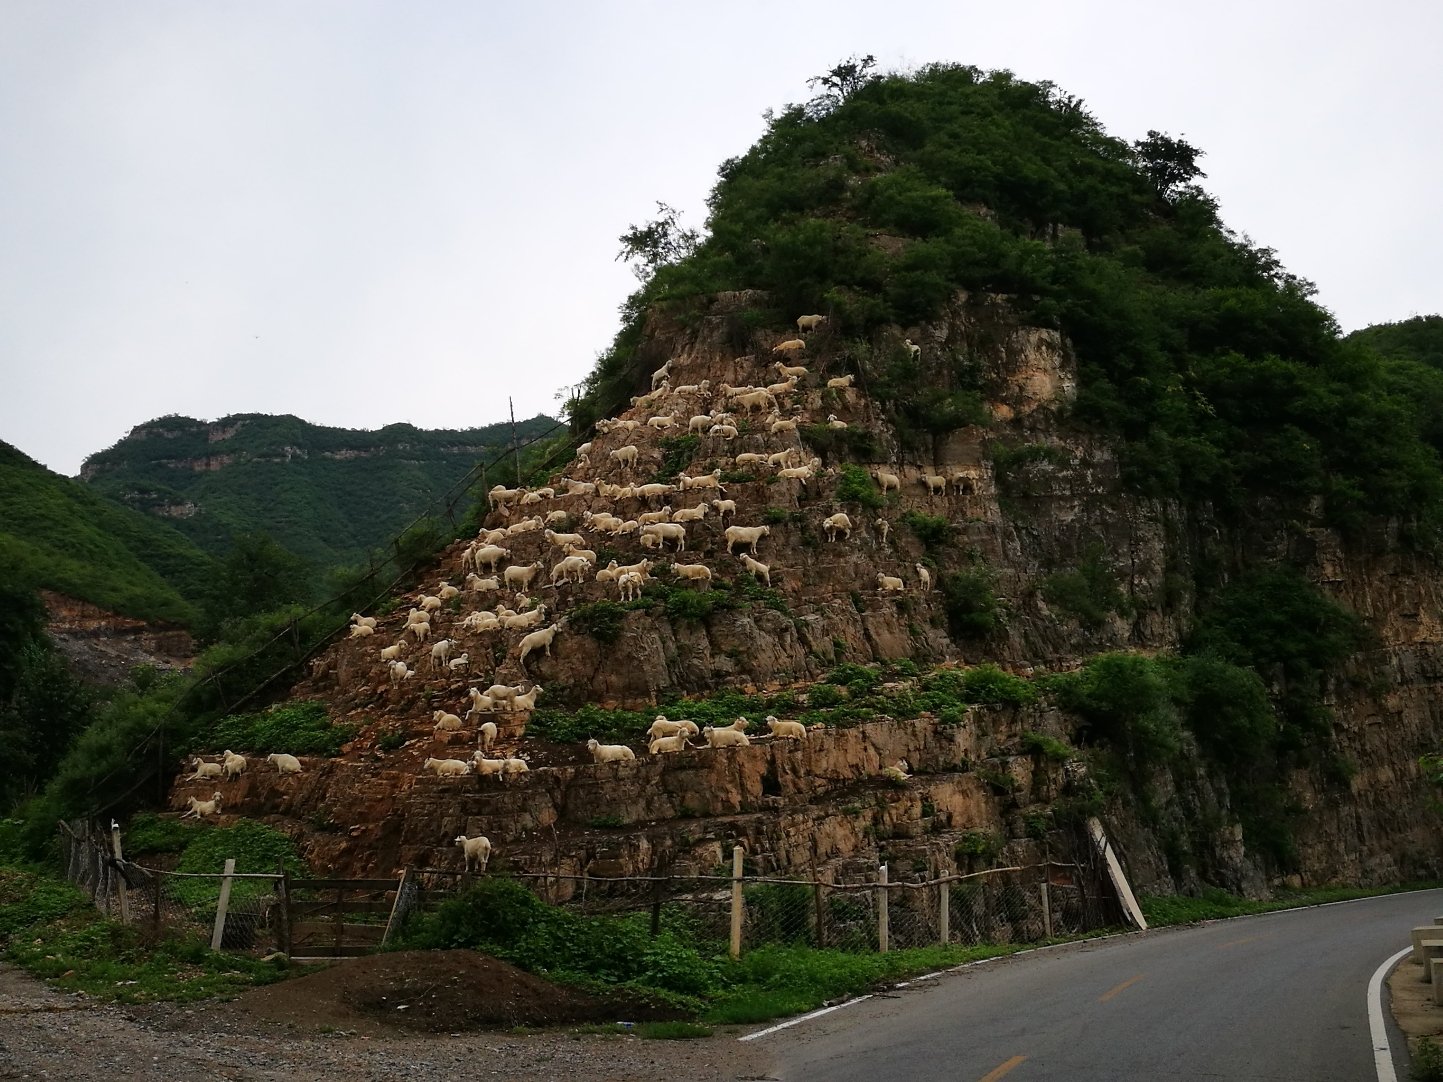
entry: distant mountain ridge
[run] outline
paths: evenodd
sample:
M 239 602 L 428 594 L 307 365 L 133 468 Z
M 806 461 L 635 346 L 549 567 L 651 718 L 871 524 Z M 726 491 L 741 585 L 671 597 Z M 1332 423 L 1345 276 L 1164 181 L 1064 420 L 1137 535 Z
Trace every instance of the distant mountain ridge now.
M 86 458 L 79 477 L 94 490 L 148 515 L 168 520 L 199 547 L 215 554 L 225 553 L 235 535 L 258 529 L 319 568 L 360 561 L 370 549 L 387 542 L 478 463 L 507 449 L 513 436 L 509 421 L 472 429 L 425 430 L 402 422 L 372 431 L 317 425 L 292 415 L 234 414 L 211 422 L 172 414 L 137 426 L 115 445 Z M 515 437 L 523 443 L 561 423 L 539 414 L 515 425 Z

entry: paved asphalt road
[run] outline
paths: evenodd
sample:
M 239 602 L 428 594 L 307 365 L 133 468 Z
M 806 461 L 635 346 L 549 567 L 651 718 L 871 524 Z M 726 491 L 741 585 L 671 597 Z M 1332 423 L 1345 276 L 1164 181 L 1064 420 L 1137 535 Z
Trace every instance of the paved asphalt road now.
M 1409 943 L 1409 929 L 1443 914 L 1443 891 L 1428 891 L 1140 934 L 1028 954 L 973 967 L 860 1003 L 763 1038 L 753 1044 L 772 1054 L 771 1076 L 788 1082 L 995 1081 L 1154 1082 L 1158 1080 L 1256 1082 L 1376 1082 L 1365 994 L 1369 979 L 1381 962 Z M 1408 1078 L 1402 1040 L 1388 1021 L 1399 1079 Z

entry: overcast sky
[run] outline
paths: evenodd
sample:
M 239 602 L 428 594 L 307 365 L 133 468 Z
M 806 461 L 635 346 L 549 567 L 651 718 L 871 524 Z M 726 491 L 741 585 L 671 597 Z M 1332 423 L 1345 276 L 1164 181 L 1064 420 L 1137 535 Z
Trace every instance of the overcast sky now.
M 763 110 L 810 96 L 804 81 L 851 54 L 873 53 L 887 70 L 949 60 L 1051 81 L 1083 98 L 1109 131 L 1130 141 L 1157 127 L 1198 145 L 1225 220 L 1311 280 L 1345 329 L 1443 309 L 1443 216 L 1440 212 L 1443 6 L 1434 0 L 1247 2 L 818 2 L 305 2 L 0 0 L 0 437 L 64 474 L 137 424 L 168 412 L 210 418 L 245 411 L 294 413 L 318 423 L 371 428 L 402 420 L 426 427 L 465 427 L 500 420 L 512 395 L 518 417 L 556 409 L 555 392 L 581 380 L 617 328 L 617 308 L 635 282 L 615 257 L 618 234 L 666 200 L 700 226 L 717 165 L 756 140 Z

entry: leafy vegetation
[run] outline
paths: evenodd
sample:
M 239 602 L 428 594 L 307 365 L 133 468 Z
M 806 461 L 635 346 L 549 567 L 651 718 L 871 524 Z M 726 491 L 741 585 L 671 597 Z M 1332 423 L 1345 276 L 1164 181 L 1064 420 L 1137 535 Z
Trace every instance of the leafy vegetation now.
M 1001 630 L 1005 622 L 1005 609 L 994 591 L 994 577 L 985 567 L 974 567 L 964 570 L 950 571 L 943 574 L 940 583 L 949 629 L 954 636 L 965 639 L 984 639 Z
M 845 503 L 855 503 L 865 508 L 877 508 L 883 505 L 884 501 L 865 469 L 854 464 L 846 464 L 839 468 L 835 495 L 838 501 Z
M 227 747 L 238 752 L 269 754 L 273 752 L 331 757 L 339 755 L 342 745 L 355 735 L 354 727 L 332 724 L 324 703 L 317 701 L 299 701 L 279 704 L 261 712 L 226 717 L 215 726 L 209 738 L 214 747 Z
M 1045 578 L 1040 585 L 1040 593 L 1049 604 L 1076 618 L 1085 628 L 1099 628 L 1111 614 L 1127 614 L 1131 609 L 1130 601 L 1118 586 L 1115 576 L 1107 564 L 1102 546 L 1092 546 L 1086 553 L 1080 566 L 1074 570 L 1055 573 Z

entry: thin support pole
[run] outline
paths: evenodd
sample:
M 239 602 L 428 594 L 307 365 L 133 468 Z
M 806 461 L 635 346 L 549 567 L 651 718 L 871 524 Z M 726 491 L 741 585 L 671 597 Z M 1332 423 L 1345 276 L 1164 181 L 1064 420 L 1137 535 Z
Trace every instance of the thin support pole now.
M 880 864 L 878 871 L 878 935 L 879 951 L 885 953 L 889 951 L 889 925 L 888 868 L 887 864 Z
M 211 949 L 217 951 L 221 949 L 234 872 L 236 863 L 235 858 L 227 858 L 224 867 L 224 872 L 211 941 Z
M 118 896 L 121 921 L 126 924 L 130 924 L 130 909 L 125 876 L 121 874 L 117 877 Z M 118 868 L 123 864 L 123 856 L 120 826 L 116 820 L 112 820 L 111 831 L 111 839 L 113 852 Z
M 730 955 L 734 960 L 740 957 L 742 941 L 743 903 L 743 882 L 744 850 L 739 844 L 733 850 L 731 900 Z

